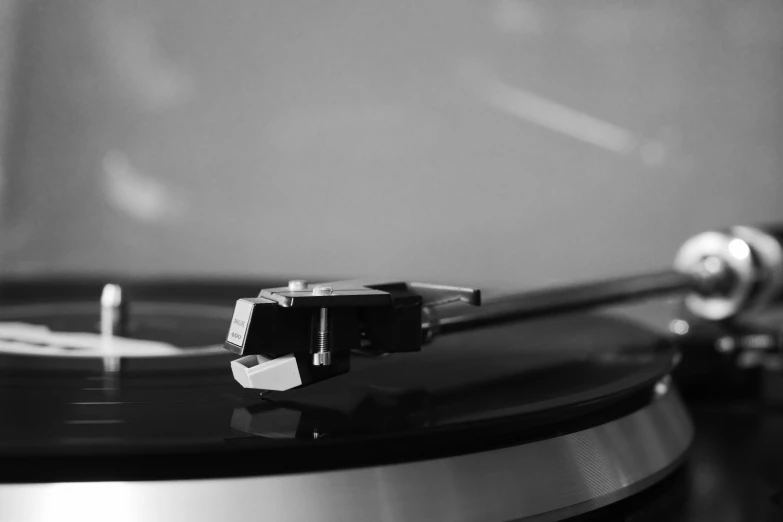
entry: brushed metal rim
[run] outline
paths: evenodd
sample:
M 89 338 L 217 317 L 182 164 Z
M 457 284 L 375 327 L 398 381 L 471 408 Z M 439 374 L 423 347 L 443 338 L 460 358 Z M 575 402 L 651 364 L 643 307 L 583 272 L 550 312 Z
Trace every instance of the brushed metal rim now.
M 364 521 L 369 520 L 398 521 L 440 520 L 461 521 L 559 520 L 620 500 L 664 478 L 683 458 L 693 438 L 693 425 L 676 391 L 671 387 L 646 406 L 629 415 L 583 431 L 523 445 L 446 458 L 375 467 L 311 473 L 242 478 L 175 481 L 83 482 L 46 484 L 12 484 L 0 486 L 0 509 L 5 519 L 32 522 L 60 519 L 99 520 L 186 520 L 190 522 L 216 520 Z

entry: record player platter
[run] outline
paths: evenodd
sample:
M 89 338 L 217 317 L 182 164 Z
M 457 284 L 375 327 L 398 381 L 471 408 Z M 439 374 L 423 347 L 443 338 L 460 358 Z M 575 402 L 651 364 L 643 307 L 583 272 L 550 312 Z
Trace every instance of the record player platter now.
M 4 520 L 52 520 L 79 516 L 79 520 L 448 520 L 557 520 L 583 514 L 641 492 L 668 476 L 684 458 L 693 436 L 692 425 L 668 376 L 676 362 L 676 350 L 655 334 L 623 320 L 599 315 L 572 315 L 483 330 L 442 339 L 415 354 L 355 357 L 351 372 L 307 387 L 264 395 L 238 386 L 227 369 L 231 357 L 220 348 L 236 296 L 249 294 L 263 283 L 130 283 L 122 288 L 132 296 L 119 340 L 108 341 L 101 325 L 101 284 L 93 281 L 0 284 L 0 368 L 2 387 L 0 394 L 0 508 Z M 100 342 L 114 342 L 109 363 Z

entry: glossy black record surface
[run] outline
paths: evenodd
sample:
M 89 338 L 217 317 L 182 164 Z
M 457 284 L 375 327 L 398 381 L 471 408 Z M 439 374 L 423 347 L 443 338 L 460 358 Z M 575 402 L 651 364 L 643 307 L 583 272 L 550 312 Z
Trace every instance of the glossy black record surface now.
M 20 365 L 14 357 L 0 352 L 0 480 L 7 482 L 118 479 L 124 480 L 256 475 L 375 465 L 458 454 L 522 443 L 588 428 L 632 412 L 648 402 L 655 383 L 671 369 L 674 352 L 664 339 L 625 320 L 580 314 L 444 337 L 425 347 L 423 352 L 382 357 L 353 356 L 351 373 L 303 389 L 272 393 L 262 399 L 258 391 L 245 390 L 233 381 L 226 356 L 212 357 L 206 364 L 178 366 L 174 357 L 161 366 L 153 358 L 140 365 L 131 359 L 117 375 L 103 373 L 99 357 L 92 366 L 65 367 L 51 364 Z M 156 325 L 154 317 L 137 316 L 137 331 L 158 335 L 176 346 L 222 342 L 235 300 L 280 282 L 199 283 L 138 281 L 125 284 L 136 303 L 161 304 L 176 310 L 176 303 L 211 306 L 216 321 L 184 315 Z M 0 283 L 0 323 L 12 308 L 19 322 L 18 307 L 26 303 L 71 303 L 44 322 L 51 328 L 89 329 L 96 322 L 83 309 L 99 297 L 102 281 Z M 69 309 L 81 311 L 68 323 Z

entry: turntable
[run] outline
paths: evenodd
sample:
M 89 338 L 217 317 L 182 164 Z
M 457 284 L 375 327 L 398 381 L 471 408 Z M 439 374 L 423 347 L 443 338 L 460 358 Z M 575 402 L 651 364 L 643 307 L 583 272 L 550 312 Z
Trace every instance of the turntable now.
M 6 520 L 499 520 L 686 520 L 723 514 L 743 519 L 781 514 L 781 417 L 765 405 L 737 410 L 735 398 L 686 407 L 676 387 L 722 387 L 709 376 L 742 375 L 747 381 L 764 371 L 766 391 L 775 389 L 780 367 L 780 343 L 752 344 L 748 336 L 773 334 L 747 321 L 748 314 L 775 302 L 783 285 L 783 256 L 777 234 L 770 228 L 737 227 L 699 235 L 681 247 L 672 270 L 550 290 L 494 296 L 468 288 L 401 282 L 352 281 L 331 283 L 248 281 L 6 281 L 0 285 L 0 371 L 2 378 L 0 441 L 0 511 Z M 668 294 L 685 294 L 683 311 L 666 335 L 612 314 L 587 311 L 597 306 Z M 755 393 L 753 405 L 775 402 L 774 392 Z M 752 475 L 758 455 L 767 455 L 765 473 Z M 757 424 L 741 437 L 736 419 Z M 729 460 L 719 451 L 727 445 L 737 450 Z M 736 507 L 751 498 L 752 513 Z

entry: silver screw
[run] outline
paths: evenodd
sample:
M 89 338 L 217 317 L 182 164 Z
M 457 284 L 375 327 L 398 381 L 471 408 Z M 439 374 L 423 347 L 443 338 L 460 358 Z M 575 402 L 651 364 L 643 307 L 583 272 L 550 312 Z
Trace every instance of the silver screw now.
M 307 280 L 290 280 L 288 283 L 288 287 L 289 291 L 302 291 L 307 290 L 308 284 Z
M 312 361 L 314 366 L 327 366 L 331 364 L 331 354 L 330 350 L 331 338 L 331 333 L 329 327 L 329 309 L 323 306 L 319 311 L 318 329 L 316 335 L 316 351 L 313 355 Z M 313 290 L 313 295 L 320 296 L 328 296 L 333 294 L 333 288 L 328 286 L 316 286 Z
M 331 354 L 330 350 L 331 338 L 331 333 L 329 329 L 329 309 L 324 307 L 319 310 L 319 321 L 318 330 L 316 334 L 316 351 L 313 355 L 313 366 L 327 366 L 331 364 Z

